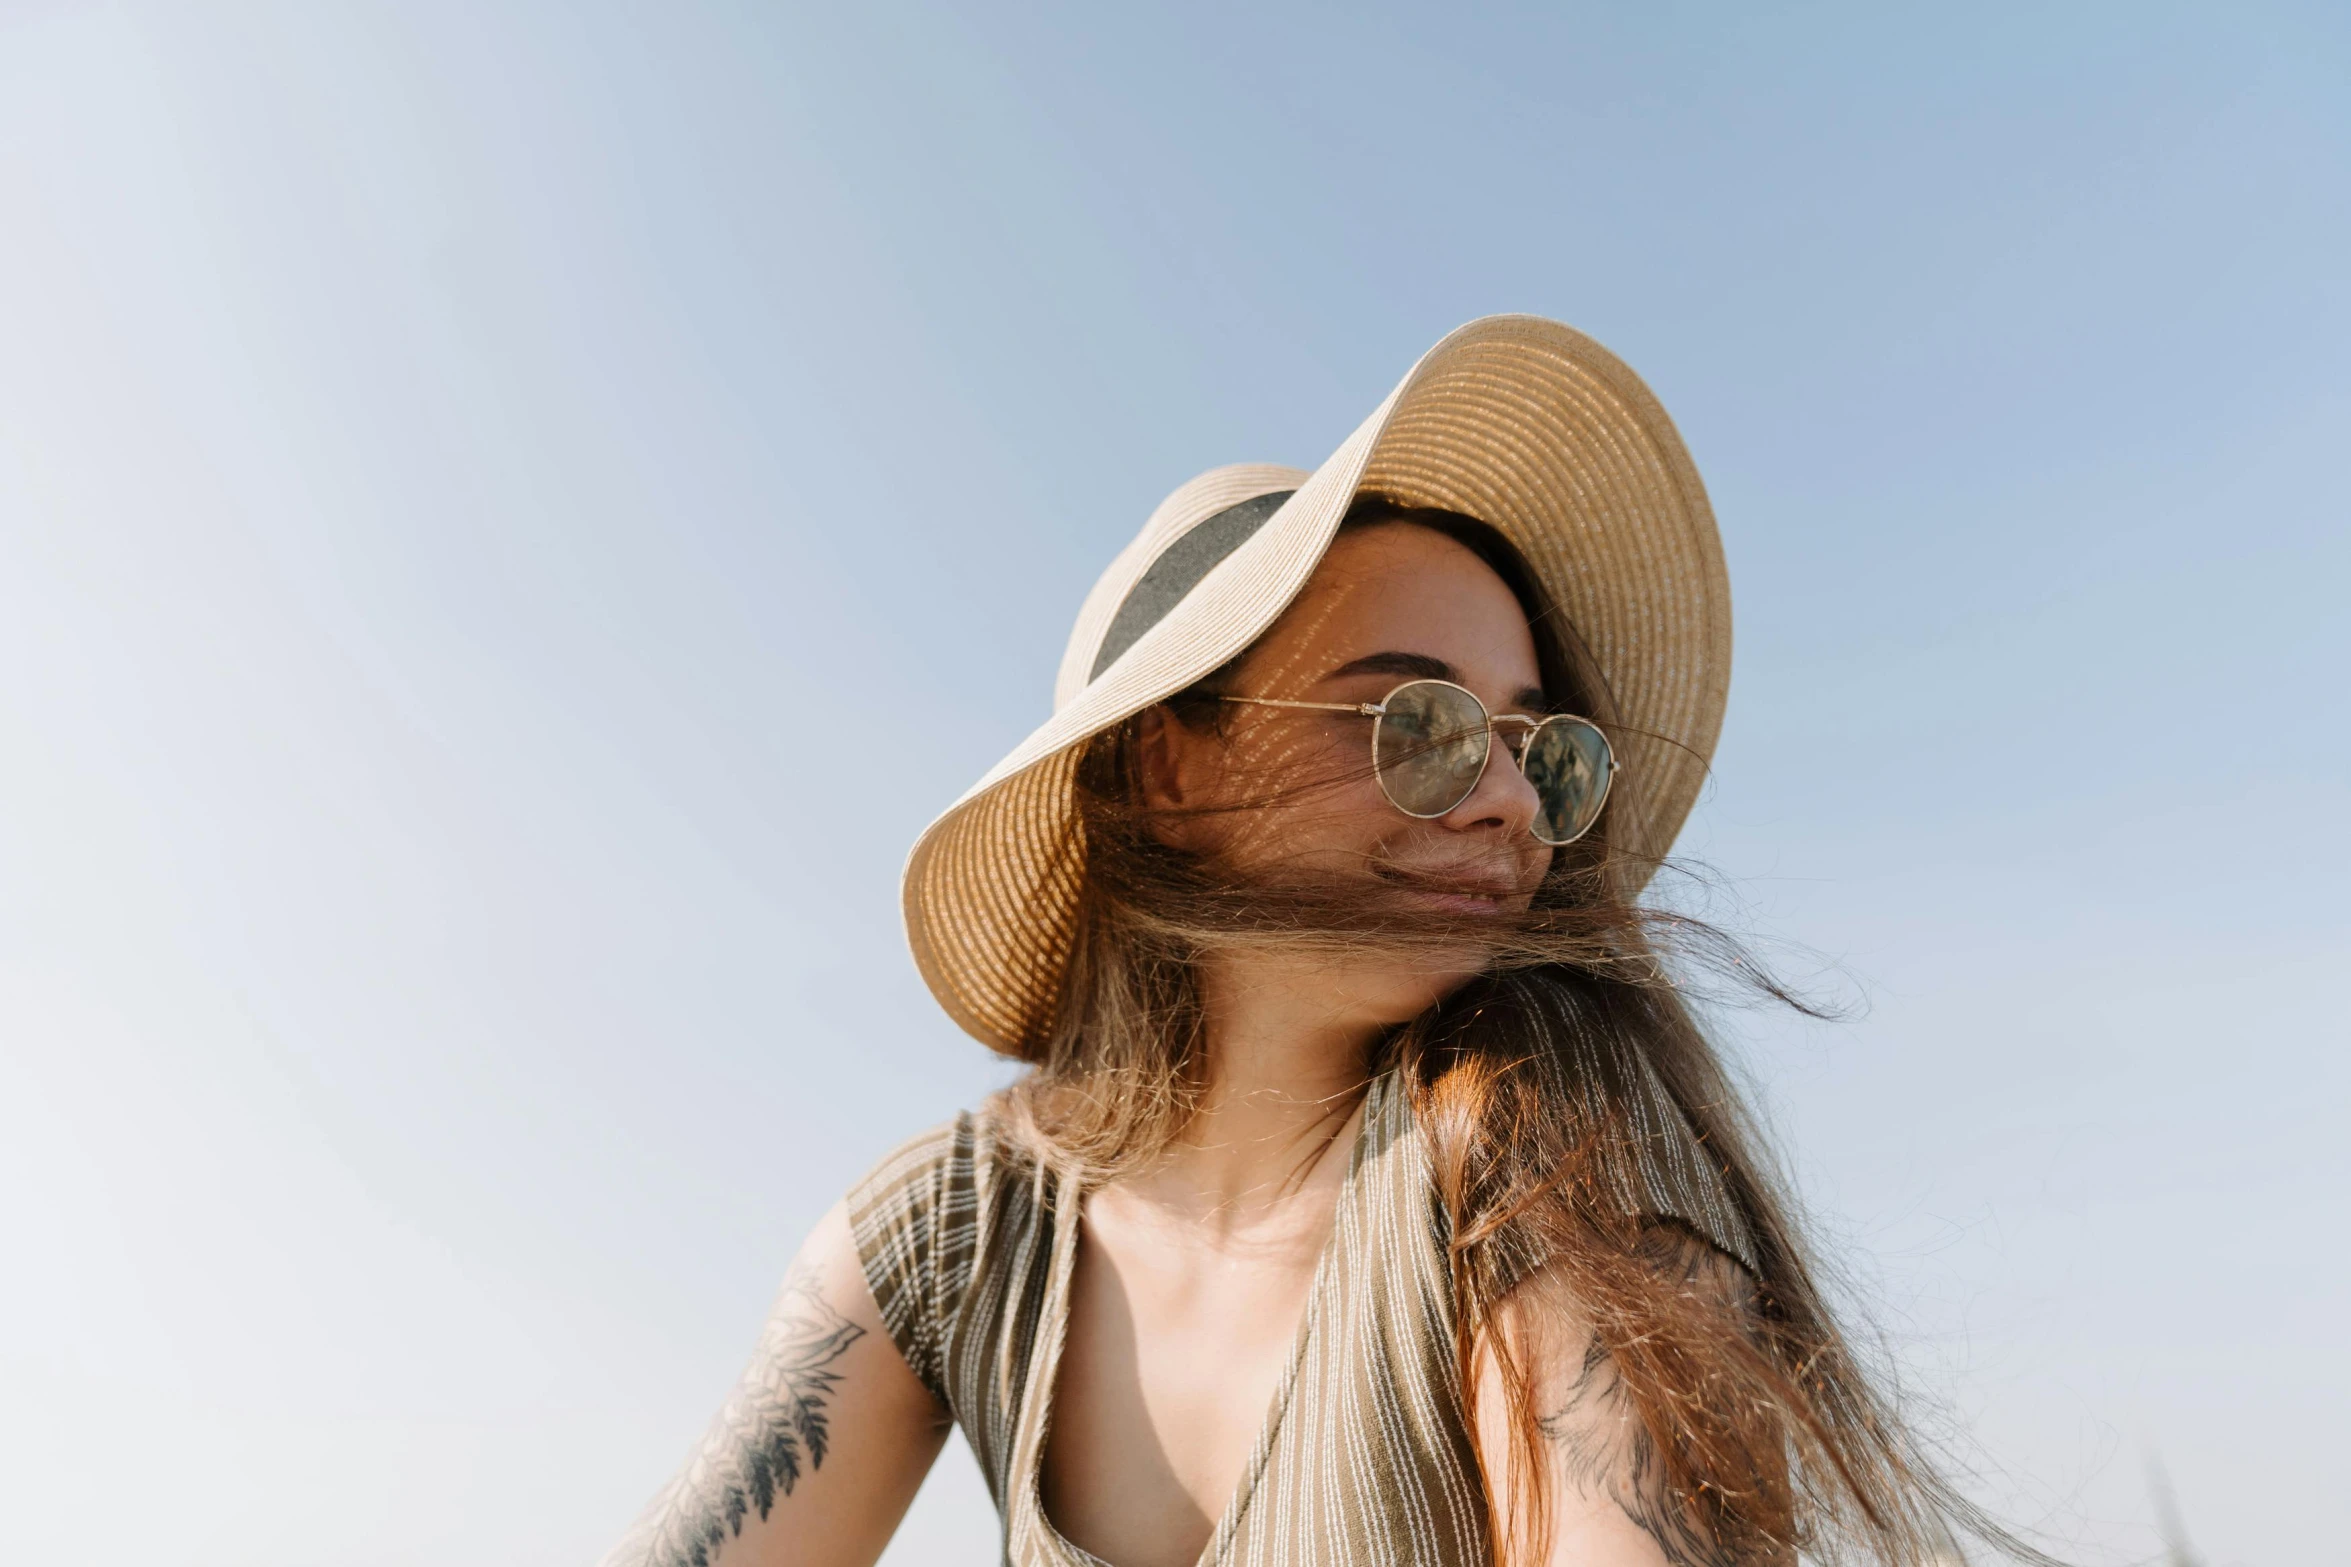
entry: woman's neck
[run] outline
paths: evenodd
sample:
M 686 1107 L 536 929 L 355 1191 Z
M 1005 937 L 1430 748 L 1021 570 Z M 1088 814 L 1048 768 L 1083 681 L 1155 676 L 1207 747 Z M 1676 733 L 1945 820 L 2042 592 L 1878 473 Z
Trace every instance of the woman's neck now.
M 1193 1223 L 1242 1231 L 1267 1218 L 1307 1186 L 1320 1187 L 1344 1172 L 1325 1163 L 1348 1125 L 1367 1085 L 1369 1055 L 1385 1025 L 1348 1006 L 1326 976 L 1260 960 L 1203 964 L 1201 981 L 1208 1083 L 1198 1114 L 1156 1164 L 1126 1181 L 1132 1193 Z

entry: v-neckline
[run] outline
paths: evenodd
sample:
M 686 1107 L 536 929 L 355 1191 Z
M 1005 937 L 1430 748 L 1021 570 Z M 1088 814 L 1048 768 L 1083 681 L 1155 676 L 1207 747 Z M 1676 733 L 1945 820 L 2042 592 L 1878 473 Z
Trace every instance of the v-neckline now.
M 1384 1074 L 1372 1078 L 1355 1112 L 1356 1126 L 1332 1214 L 1331 1227 L 1316 1262 L 1283 1367 L 1232 1490 L 1193 1567 L 1212 1567 L 1233 1536 L 1272 1454 L 1274 1440 L 1292 1400 L 1297 1376 L 1317 1321 L 1320 1300 L 1346 1233 L 1347 1207 L 1356 1193 L 1369 1144 L 1376 1104 L 1388 1079 Z M 1071 1286 L 1087 1191 L 1074 1181 L 1062 1180 L 1054 1192 L 1055 1206 L 1068 1205 L 1069 1223 L 1055 1225 L 1055 1243 L 1030 1397 L 1035 1404 L 1024 1424 L 1029 1430 L 1025 1459 L 1016 1478 L 1017 1490 L 1044 1536 L 1076 1567 L 1116 1567 L 1069 1541 L 1045 1511 L 1042 1500 L 1042 1464 L 1058 1393 L 1059 1365 L 1068 1335 Z

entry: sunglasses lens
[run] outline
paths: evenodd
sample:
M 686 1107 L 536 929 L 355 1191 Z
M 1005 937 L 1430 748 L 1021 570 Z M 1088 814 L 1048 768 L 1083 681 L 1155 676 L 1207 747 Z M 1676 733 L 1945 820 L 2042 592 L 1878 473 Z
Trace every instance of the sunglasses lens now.
M 1612 777 L 1612 754 L 1607 740 L 1598 728 L 1580 719 L 1555 715 L 1541 724 L 1529 737 L 1522 758 L 1524 773 L 1540 800 L 1532 834 L 1542 842 L 1555 846 L 1572 842 L 1588 831 L 1599 814 Z
M 1433 818 L 1455 809 L 1476 787 L 1486 763 L 1490 743 L 1484 708 L 1470 692 L 1440 681 L 1415 681 L 1390 693 L 1374 733 L 1374 761 L 1383 790 L 1396 807 L 1414 817 Z

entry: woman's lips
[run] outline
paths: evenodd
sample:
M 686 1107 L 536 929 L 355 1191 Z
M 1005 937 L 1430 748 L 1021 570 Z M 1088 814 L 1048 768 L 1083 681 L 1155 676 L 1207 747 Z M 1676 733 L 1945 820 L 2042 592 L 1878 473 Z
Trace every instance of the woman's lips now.
M 1462 892 L 1446 892 L 1433 889 L 1406 889 L 1406 895 L 1427 906 L 1447 912 L 1472 916 L 1493 916 L 1503 912 L 1504 907 L 1501 896 Z
M 1492 876 L 1410 870 L 1401 867 L 1383 866 L 1376 873 L 1400 893 L 1423 906 L 1466 915 L 1492 915 L 1520 907 L 1531 893 L 1509 880 Z

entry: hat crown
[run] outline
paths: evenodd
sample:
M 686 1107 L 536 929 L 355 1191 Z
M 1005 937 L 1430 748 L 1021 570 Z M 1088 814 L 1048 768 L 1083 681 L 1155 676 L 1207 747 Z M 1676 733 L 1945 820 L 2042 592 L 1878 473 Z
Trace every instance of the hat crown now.
M 1303 470 L 1274 464 L 1233 464 L 1203 472 L 1168 495 L 1153 512 L 1136 537 L 1106 568 L 1079 611 L 1056 679 L 1054 706 L 1057 712 L 1110 668 L 1209 573 L 1275 515 L 1282 501 L 1254 509 L 1271 497 L 1286 499 L 1309 477 Z M 1205 533 L 1194 549 L 1186 549 L 1196 535 Z
M 1176 538 L 1154 558 L 1122 598 L 1093 661 L 1087 681 L 1097 680 L 1122 653 L 1165 616 L 1218 564 L 1256 533 L 1295 491 L 1283 489 L 1249 499 L 1215 512 Z

